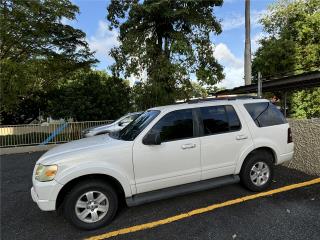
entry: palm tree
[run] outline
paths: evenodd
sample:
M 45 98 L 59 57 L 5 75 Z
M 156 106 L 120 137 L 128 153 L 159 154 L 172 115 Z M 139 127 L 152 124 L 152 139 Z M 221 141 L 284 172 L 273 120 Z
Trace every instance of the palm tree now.
M 250 30 L 250 0 L 245 0 L 245 48 L 244 59 L 245 57 L 244 65 L 244 69 L 245 85 L 250 85 L 251 83 L 251 49 Z

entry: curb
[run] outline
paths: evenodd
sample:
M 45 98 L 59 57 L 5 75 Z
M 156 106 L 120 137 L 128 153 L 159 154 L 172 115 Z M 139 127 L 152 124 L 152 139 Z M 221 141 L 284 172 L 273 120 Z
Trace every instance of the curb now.
M 42 151 L 46 151 L 59 145 L 57 144 L 51 144 L 49 145 L 44 145 L 28 146 L 16 147 L 4 148 L 0 148 L 0 155 L 14 154 L 19 153 L 35 152 Z

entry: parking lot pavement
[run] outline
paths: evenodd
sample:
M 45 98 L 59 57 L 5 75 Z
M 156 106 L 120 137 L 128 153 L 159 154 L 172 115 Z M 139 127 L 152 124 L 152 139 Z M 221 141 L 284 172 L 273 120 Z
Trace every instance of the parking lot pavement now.
M 223 187 L 147 204 L 132 208 L 122 207 L 112 225 L 93 231 L 82 231 L 75 228 L 54 212 L 41 212 L 32 200 L 30 194 L 32 170 L 36 161 L 42 153 L 30 153 L 7 155 L 1 156 L 1 239 L 82 239 L 120 229 L 159 220 L 196 209 L 253 194 L 245 189 L 239 184 L 235 184 Z M 112 238 L 111 239 L 190 239 L 198 240 L 207 239 L 320 239 L 320 183 L 304 187 L 280 193 L 217 209 L 153 228 L 126 234 Z M 298 171 L 279 166 L 275 170 L 275 178 L 272 188 L 276 189 L 280 187 L 313 179 L 318 176 L 310 176 Z

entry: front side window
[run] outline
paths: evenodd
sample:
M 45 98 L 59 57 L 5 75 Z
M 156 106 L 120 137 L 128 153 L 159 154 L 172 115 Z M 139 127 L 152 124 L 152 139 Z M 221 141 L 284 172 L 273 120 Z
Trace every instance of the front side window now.
M 193 129 L 193 120 L 192 109 L 186 109 L 184 110 L 179 110 L 171 112 L 167 114 L 152 128 L 150 132 L 158 132 L 160 135 L 161 142 L 165 142 L 184 139 L 188 138 L 192 138 L 194 136 Z
M 228 132 L 231 131 L 236 131 L 241 129 L 241 124 L 237 115 L 237 114 L 234 109 L 231 105 L 226 105 L 228 106 L 216 106 L 204 107 L 200 108 L 201 118 L 202 118 L 204 135 L 210 135 Z
M 255 123 L 258 127 L 264 127 L 276 125 L 283 124 L 287 122 L 283 115 L 276 107 L 276 106 L 269 102 L 261 102 L 259 103 L 254 103 L 244 104 L 245 107 L 248 112 Z
M 117 134 L 115 135 L 111 135 L 111 137 L 114 137 L 122 140 L 129 141 L 133 141 L 145 128 L 155 117 L 157 117 L 160 112 L 161 111 L 154 110 L 150 110 L 145 112 L 144 113 L 134 120 L 124 128 Z

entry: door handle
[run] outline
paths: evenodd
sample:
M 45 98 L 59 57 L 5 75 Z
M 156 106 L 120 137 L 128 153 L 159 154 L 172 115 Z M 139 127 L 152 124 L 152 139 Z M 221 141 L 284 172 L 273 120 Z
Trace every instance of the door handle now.
M 243 140 L 248 138 L 248 136 L 246 135 L 238 135 L 237 137 L 236 135 L 236 140 Z
M 196 146 L 196 144 L 191 143 L 189 144 L 185 144 L 180 147 L 183 149 L 183 150 L 193 148 L 197 147 Z

